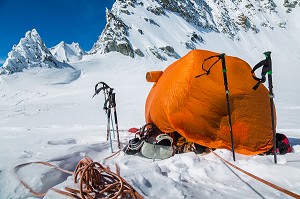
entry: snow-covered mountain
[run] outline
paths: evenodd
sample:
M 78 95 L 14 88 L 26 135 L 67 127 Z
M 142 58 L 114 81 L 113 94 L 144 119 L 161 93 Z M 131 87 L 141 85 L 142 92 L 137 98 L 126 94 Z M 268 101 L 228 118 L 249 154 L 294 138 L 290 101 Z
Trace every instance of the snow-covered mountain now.
M 68 44 L 63 41 L 62 42 L 55 46 L 51 48 L 50 47 L 50 51 L 54 57 L 58 60 L 62 62 L 70 62 L 77 61 L 81 60 L 83 56 L 87 54 L 81 47 L 78 43 L 76 43 Z
M 238 1 L 234 0 L 224 0 L 220 1 L 210 0 L 180 0 L 176 1 L 164 0 L 117 0 L 112 9 L 106 11 L 107 25 L 92 48 L 90 53 L 104 53 L 115 51 L 131 57 L 155 57 L 166 62 L 170 57 L 177 58 L 186 54 L 190 49 L 201 48 L 205 48 L 206 44 L 213 42 L 205 36 L 214 33 L 224 35 L 236 44 L 239 49 L 245 47 L 243 42 L 247 42 L 251 37 L 254 41 L 253 46 L 273 42 L 265 34 L 276 34 L 279 30 L 278 40 L 286 40 L 286 38 L 297 38 L 297 31 L 291 29 L 299 28 L 295 20 L 290 20 L 295 12 L 299 12 L 299 0 L 292 1 L 288 0 L 283 1 L 267 0 L 242 0 Z M 224 44 L 216 42 L 216 46 Z M 299 39 L 296 39 L 296 43 L 300 44 Z M 280 48 L 280 44 L 276 47 Z
M 292 55 L 298 57 L 290 49 L 300 49 L 300 40 L 298 36 L 300 29 L 296 18 L 300 8 L 300 0 L 287 0 L 283 2 L 278 0 L 239 0 L 224 0 L 220 1 L 206 0 L 180 0 L 176 1 L 162 0 L 116 0 L 111 10 L 106 10 L 107 25 L 88 54 L 105 53 L 115 51 L 133 58 L 139 58 L 156 63 L 163 61 L 171 62 L 185 55 L 189 50 L 197 48 L 223 52 L 239 56 L 241 51 L 255 56 L 264 51 L 276 52 L 288 57 Z M 67 44 L 62 42 L 48 50 L 35 29 L 28 32 L 18 45 L 14 46 L 0 73 L 11 73 L 35 66 L 64 67 L 60 62 L 67 62 L 80 61 L 83 55 L 87 54 L 78 43 Z M 281 51 L 282 45 L 294 47 L 283 52 Z M 262 49 L 261 52 L 254 53 L 254 49 Z M 268 35 L 276 35 L 276 40 Z
M 21 39 L 18 45 L 14 46 L 11 52 L 9 52 L 8 57 L 0 70 L 0 74 L 11 74 L 17 72 L 23 71 L 23 69 L 27 69 L 37 67 L 58 68 L 62 68 L 71 67 L 70 65 L 61 62 L 56 59 L 51 53 L 41 38 L 37 31 L 34 29 L 25 33 L 25 37 Z

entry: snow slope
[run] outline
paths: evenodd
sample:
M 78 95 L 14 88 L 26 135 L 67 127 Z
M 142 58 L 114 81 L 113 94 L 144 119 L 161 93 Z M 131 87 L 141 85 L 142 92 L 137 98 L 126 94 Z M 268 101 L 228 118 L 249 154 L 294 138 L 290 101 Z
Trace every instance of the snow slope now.
M 94 86 L 98 81 L 103 81 L 115 89 L 117 96 L 117 108 L 119 120 L 119 128 L 125 130 L 131 127 L 141 127 L 144 123 L 144 103 L 147 95 L 152 85 L 145 82 L 145 72 L 155 68 L 141 58 L 133 60 L 118 53 L 110 53 L 105 55 L 87 56 L 80 62 L 74 63 L 73 67 L 83 72 L 76 81 L 66 82 L 66 76 L 54 78 L 55 71 L 43 70 L 36 71 L 30 70 L 13 75 L 1 76 L 0 121 L 1 146 L 0 181 L 0 198 L 28 198 L 33 197 L 16 179 L 12 173 L 13 167 L 19 164 L 32 161 L 49 161 L 65 169 L 73 170 L 80 159 L 87 155 L 95 161 L 99 161 L 114 169 L 114 163 L 119 164 L 121 175 L 146 198 L 290 198 L 285 195 L 248 177 L 225 165 L 213 154 L 197 155 L 190 153 L 176 155 L 166 160 L 156 161 L 146 159 L 140 156 L 127 156 L 122 153 L 117 157 L 104 161 L 104 158 L 111 154 L 109 144 L 105 139 L 106 133 L 106 118 L 102 108 L 104 101 L 102 94 L 93 98 Z M 292 100 L 283 102 L 277 103 L 278 115 L 278 132 L 284 132 L 291 140 L 293 147 L 293 153 L 278 156 L 278 165 L 273 164 L 273 156 L 246 156 L 238 154 L 234 164 L 273 183 L 300 194 L 300 125 L 296 120 L 300 117 L 299 109 Z M 42 192 L 55 185 L 62 190 L 65 185 L 72 186 L 72 178 L 44 166 L 38 165 L 32 165 L 21 169 L 18 174 L 36 190 Z M 217 153 L 229 161 L 233 162 L 230 151 L 218 148 Z M 126 132 L 120 132 L 121 140 L 124 145 L 132 135 Z M 44 198 L 65 198 L 51 190 Z M 288 124 L 284 122 L 286 117 L 296 118 Z M 277 89 L 278 99 L 284 94 L 289 94 Z M 116 141 L 113 149 L 117 150 Z M 296 94 L 290 93 L 288 97 Z
M 79 61 L 70 63 L 74 69 L 69 67 L 61 69 L 42 67 L 27 69 L 11 75 L 0 75 L 0 82 L 0 198 L 35 198 L 15 177 L 12 171 L 16 165 L 33 161 L 48 161 L 65 169 L 73 170 L 80 159 L 87 155 L 95 161 L 99 161 L 113 169 L 116 162 L 119 166 L 121 175 L 146 198 L 229 198 L 291 198 L 225 165 L 214 154 L 197 155 L 190 153 L 177 155 L 165 160 L 152 160 L 137 156 L 127 156 L 122 153 L 115 158 L 103 160 L 111 154 L 109 144 L 106 140 L 106 117 L 102 109 L 104 101 L 102 94 L 93 98 L 95 84 L 102 80 L 115 89 L 117 100 L 117 109 L 120 129 L 126 130 L 132 127 L 141 127 L 144 123 L 144 103 L 152 84 L 145 81 L 145 73 L 150 70 L 163 70 L 176 59 L 169 56 L 165 62 L 157 59 L 149 52 L 149 56 L 132 58 L 116 52 L 105 54 L 86 55 Z M 243 59 L 253 66 L 264 58 L 263 52 L 272 50 L 274 88 L 277 117 L 277 132 L 286 134 L 290 139 L 293 149 L 292 153 L 278 156 L 278 164 L 273 164 L 273 156 L 246 156 L 236 153 L 236 162 L 232 160 L 231 152 L 223 149 L 216 150 L 222 157 L 234 164 L 277 185 L 294 192 L 300 195 L 300 108 L 299 104 L 300 94 L 298 75 L 300 71 L 300 37 L 296 34 L 300 31 L 298 6 L 288 14 L 280 2 L 274 1 L 279 5 L 277 15 L 288 22 L 285 29 L 276 27 L 255 33 L 251 32 L 238 32 L 239 42 L 219 33 L 200 31 L 175 14 L 168 13 L 169 19 L 154 19 L 164 24 L 163 29 L 154 29 L 156 36 L 152 41 L 144 40 L 130 33 L 130 42 L 142 49 L 150 43 L 158 47 L 172 44 L 177 53 L 182 56 L 189 51 L 181 46 L 180 41 L 186 41 L 186 32 L 194 31 L 202 37 L 205 42 L 199 43 L 196 47 L 239 57 Z M 42 192 L 53 186 L 62 189 L 67 185 L 73 187 L 72 177 L 41 165 L 26 166 L 18 171 L 18 175 L 37 191 Z M 120 135 L 123 146 L 133 136 L 123 130 Z M 44 198 L 65 198 L 51 190 Z M 127 20 L 138 25 L 144 26 L 139 20 L 128 16 Z M 170 36 L 169 30 L 176 30 L 178 34 Z M 114 141 L 114 151 L 118 150 Z M 143 13 L 137 9 L 135 12 Z M 152 19 L 156 16 L 150 14 Z

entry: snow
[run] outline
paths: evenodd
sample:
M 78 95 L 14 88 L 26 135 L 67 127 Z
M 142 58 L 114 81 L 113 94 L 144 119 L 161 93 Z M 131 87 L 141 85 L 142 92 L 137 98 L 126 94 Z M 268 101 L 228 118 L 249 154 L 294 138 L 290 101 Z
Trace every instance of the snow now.
M 1 133 L 0 194 L 2 198 L 25 198 L 34 197 L 18 181 L 12 174 L 13 167 L 26 162 L 37 161 L 48 161 L 67 170 L 73 170 L 80 159 L 87 155 L 95 161 L 99 161 L 114 170 L 116 162 L 120 168 L 120 174 L 146 198 L 289 198 L 288 196 L 265 185 L 225 165 L 213 154 L 197 155 L 193 153 L 179 154 L 165 160 L 155 161 L 138 156 L 132 156 L 124 155 L 122 151 L 117 157 L 103 160 L 111 154 L 109 144 L 106 140 L 106 121 L 105 114 L 102 108 L 104 101 L 102 94 L 93 98 L 94 86 L 98 81 L 103 81 L 115 89 L 117 97 L 117 110 L 120 129 L 126 130 L 132 127 L 141 127 L 144 123 L 144 103 L 152 84 L 145 81 L 145 73 L 151 67 L 144 65 L 144 61 L 123 56 L 117 53 L 111 53 L 104 55 L 87 56 L 80 62 L 72 64 L 82 74 L 73 81 L 65 81 L 69 78 L 64 74 L 73 74 L 67 69 L 32 69 L 10 75 L 1 76 L 0 135 Z M 278 156 L 278 164 L 273 164 L 273 156 L 246 156 L 238 154 L 234 163 L 230 151 L 223 149 L 216 150 L 222 157 L 241 168 L 277 185 L 300 194 L 300 129 L 299 124 L 296 120 L 300 117 L 298 109 L 291 100 L 277 105 L 278 112 L 278 125 L 283 121 L 285 117 L 291 114 L 296 118 L 289 124 L 284 123 L 279 131 L 285 133 L 290 139 L 293 146 L 293 153 Z M 57 171 L 42 165 L 31 165 L 18 170 L 18 175 L 37 191 L 42 192 L 53 186 L 60 189 L 66 186 L 73 186 L 72 176 L 62 175 Z M 127 132 L 121 131 L 120 136 L 123 147 L 132 136 Z M 64 198 L 50 190 L 44 198 Z M 112 147 L 117 151 L 117 144 L 115 140 Z M 278 94 L 279 100 L 282 93 L 279 89 Z M 61 75 L 55 75 L 59 70 Z
M 65 63 L 60 62 L 54 58 L 49 49 L 48 49 L 36 30 L 35 28 L 30 31 L 26 32 L 25 37 L 21 39 L 18 45 L 14 45 L 11 52 L 9 52 L 8 57 L 3 65 L 0 69 L 0 74 L 12 74 L 16 72 L 20 72 L 25 69 L 37 67 L 60 68 L 66 68 L 71 66 Z
M 163 70 L 176 59 L 168 57 L 167 61 L 162 62 L 150 56 L 131 58 L 115 52 L 107 54 L 84 55 L 80 61 L 73 60 L 71 67 L 61 69 L 40 67 L 27 69 L 22 72 L 0 76 L 0 194 L 0 198 L 36 198 L 14 177 L 13 168 L 17 165 L 34 161 L 48 161 L 62 168 L 72 171 L 83 157 L 90 156 L 94 161 L 98 161 L 114 170 L 116 162 L 120 168 L 120 173 L 144 198 L 229 198 L 292 198 L 285 194 L 265 185 L 226 165 L 213 153 L 198 155 L 192 153 L 178 154 L 164 160 L 151 160 L 138 155 L 134 156 L 126 155 L 122 152 L 116 157 L 105 160 L 111 153 L 109 144 L 106 140 L 106 116 L 102 108 L 104 100 L 101 94 L 92 98 L 95 84 L 102 81 L 115 89 L 119 125 L 121 142 L 123 147 L 133 135 L 127 132 L 127 128 L 144 126 L 144 112 L 145 100 L 153 84 L 145 81 L 146 72 L 152 70 Z M 233 40 L 219 33 L 199 31 L 176 15 L 171 13 L 166 17 L 157 18 L 149 12 L 145 18 L 151 18 L 163 25 L 163 29 L 152 29 L 153 25 L 140 22 L 145 20 L 127 16 L 126 20 L 140 28 L 148 30 L 148 34 L 156 35 L 145 40 L 137 34 L 130 34 L 130 40 L 138 49 L 151 43 L 158 48 L 172 43 L 173 48 L 181 50 L 176 52 L 182 56 L 189 51 L 182 48 L 180 41 L 186 41 L 186 32 L 196 31 L 206 42 L 196 47 L 242 58 L 252 66 L 264 59 L 263 52 L 272 51 L 274 88 L 277 117 L 277 132 L 286 134 L 290 140 L 293 149 L 292 153 L 277 156 L 278 162 L 274 164 L 272 155 L 264 156 L 247 156 L 236 153 L 236 162 L 233 161 L 231 151 L 219 148 L 215 152 L 233 164 L 268 181 L 300 195 L 300 122 L 299 90 L 300 39 L 297 34 L 300 30 L 299 21 L 299 8 L 288 14 L 279 6 L 277 15 L 289 22 L 285 29 L 274 26 L 273 30 L 267 29 L 256 34 L 251 32 L 238 32 L 240 41 Z M 42 165 L 30 165 L 19 170 L 18 175 L 30 185 L 35 191 L 44 192 L 53 186 L 62 190 L 65 186 L 74 187 L 73 178 Z M 44 198 L 65 198 L 50 190 Z M 113 143 L 114 152 L 118 150 L 116 139 Z M 134 11 L 138 14 L 144 13 L 138 8 Z M 169 34 L 175 29 L 177 34 Z
M 66 43 L 62 41 L 62 42 L 55 46 L 51 48 L 50 49 L 52 55 L 58 60 L 62 62 L 71 62 L 78 61 L 82 59 L 82 56 L 87 54 L 80 46 L 78 43 L 66 44 Z

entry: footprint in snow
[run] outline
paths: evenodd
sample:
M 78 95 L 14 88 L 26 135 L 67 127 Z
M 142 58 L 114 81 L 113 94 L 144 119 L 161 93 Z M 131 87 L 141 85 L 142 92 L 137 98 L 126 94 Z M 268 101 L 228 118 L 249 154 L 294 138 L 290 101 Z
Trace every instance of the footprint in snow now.
M 60 140 L 56 140 L 48 141 L 48 144 L 51 145 L 66 145 L 75 144 L 77 143 L 75 139 L 71 138 L 67 138 L 67 139 Z
M 23 151 L 21 157 L 20 158 L 22 159 L 29 158 L 33 157 L 33 152 L 31 151 L 25 151 L 27 150 Z

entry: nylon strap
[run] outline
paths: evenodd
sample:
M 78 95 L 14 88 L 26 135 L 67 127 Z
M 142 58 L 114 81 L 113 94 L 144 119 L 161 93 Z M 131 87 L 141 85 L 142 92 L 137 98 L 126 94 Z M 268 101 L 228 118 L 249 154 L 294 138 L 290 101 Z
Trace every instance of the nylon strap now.
M 254 66 L 251 72 L 252 73 L 252 77 L 257 81 L 256 85 L 251 89 L 256 90 L 260 85 L 260 84 L 265 82 L 266 80 L 266 74 L 272 74 L 272 70 L 271 72 L 270 67 L 268 64 L 268 63 L 267 59 L 260 61 L 259 63 Z M 254 72 L 259 68 L 262 67 L 261 78 L 256 77 Z

